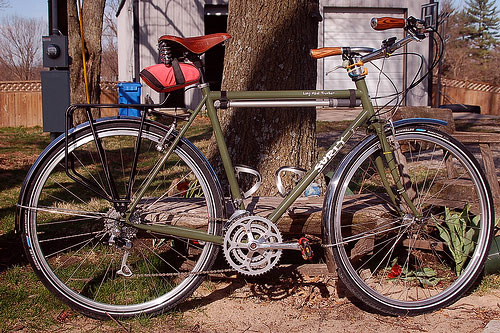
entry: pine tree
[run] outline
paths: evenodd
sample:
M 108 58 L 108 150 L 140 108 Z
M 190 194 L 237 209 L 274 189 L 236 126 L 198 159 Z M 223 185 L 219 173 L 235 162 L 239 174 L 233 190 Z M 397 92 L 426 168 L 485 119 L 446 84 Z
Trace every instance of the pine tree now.
M 488 56 L 490 52 L 498 43 L 500 24 L 500 19 L 498 15 L 498 12 L 493 0 L 466 0 L 466 6 L 463 13 L 465 20 L 465 24 L 462 30 L 464 36 L 471 44 L 471 48 L 476 50 L 479 56 Z
M 445 55 L 443 65 L 443 76 L 451 79 L 468 80 L 488 83 L 496 85 L 499 82 L 500 76 L 498 72 L 498 64 L 500 53 L 498 46 L 499 42 L 497 35 L 498 31 L 498 14 L 495 8 L 490 1 L 466 0 L 469 1 L 464 10 L 459 10 L 451 0 L 443 0 L 440 4 L 441 12 L 450 14 L 444 30 L 446 43 L 445 48 Z M 485 12 L 489 11 L 489 15 L 475 15 L 478 17 L 483 17 L 483 21 L 487 23 L 487 30 L 483 27 L 483 33 L 486 35 L 485 31 L 490 34 L 490 38 L 485 39 L 492 44 L 488 44 L 478 38 L 484 34 L 476 34 L 479 27 L 479 23 L 474 23 L 471 19 L 471 11 L 477 13 L 481 5 L 478 5 L 479 2 L 487 4 L 482 7 L 487 9 Z

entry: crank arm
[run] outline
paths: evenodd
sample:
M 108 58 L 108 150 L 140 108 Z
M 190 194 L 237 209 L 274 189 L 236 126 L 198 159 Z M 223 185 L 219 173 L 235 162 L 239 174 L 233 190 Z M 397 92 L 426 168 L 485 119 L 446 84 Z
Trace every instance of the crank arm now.
M 303 237 L 297 242 L 275 243 L 259 243 L 261 244 L 254 243 L 250 245 L 250 249 L 255 251 L 256 250 L 294 250 L 301 251 L 302 255 L 305 260 L 309 260 L 313 258 L 313 253 L 309 243 L 308 238 Z M 257 247 L 253 250 L 252 247 Z
M 295 242 L 286 242 L 282 243 L 259 243 L 256 249 L 271 250 L 296 250 L 301 251 L 301 247 L 299 243 Z

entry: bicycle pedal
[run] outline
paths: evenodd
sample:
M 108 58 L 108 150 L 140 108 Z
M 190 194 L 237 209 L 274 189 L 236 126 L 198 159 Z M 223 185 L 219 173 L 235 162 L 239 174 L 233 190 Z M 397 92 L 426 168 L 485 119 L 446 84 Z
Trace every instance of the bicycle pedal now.
M 314 254 L 307 238 L 303 237 L 301 238 L 300 238 L 298 242 L 301 250 L 302 256 L 305 260 L 312 260 Z

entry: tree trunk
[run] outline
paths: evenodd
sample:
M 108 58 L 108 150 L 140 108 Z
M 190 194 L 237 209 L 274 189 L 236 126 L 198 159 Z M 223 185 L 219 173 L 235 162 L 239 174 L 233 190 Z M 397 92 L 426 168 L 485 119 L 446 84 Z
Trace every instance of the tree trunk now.
M 226 48 L 222 90 L 268 90 L 315 89 L 317 72 L 316 61 L 309 56 L 310 49 L 317 47 L 318 22 L 320 18 L 317 0 L 288 0 L 284 1 L 266 0 L 253 1 L 239 0 L 230 0 L 229 5 L 228 32 L 233 37 Z M 282 166 L 293 166 L 309 169 L 316 157 L 315 121 L 316 117 L 315 108 L 297 108 L 237 109 L 220 111 L 221 122 L 230 154 L 234 164 L 242 164 L 258 169 L 264 179 L 258 195 L 275 195 L 277 191 L 275 183 L 275 171 Z M 219 174 L 223 174 L 221 164 L 217 155 L 217 149 L 212 148 L 209 154 L 211 161 Z
M 102 31 L 105 0 L 85 0 L 82 5 L 83 29 L 85 44 L 85 51 L 90 100 L 91 103 L 99 103 L 100 97 L 100 88 L 101 56 L 102 49 L 101 44 Z M 86 95 L 83 64 L 81 37 L 78 16 L 78 9 L 77 0 L 68 0 L 67 6 L 68 16 L 69 54 L 72 60 L 70 68 L 70 81 L 71 103 L 87 103 Z M 87 120 L 84 111 L 80 110 L 75 113 L 74 120 L 75 124 L 81 123 Z M 99 110 L 92 111 L 94 117 L 99 117 Z

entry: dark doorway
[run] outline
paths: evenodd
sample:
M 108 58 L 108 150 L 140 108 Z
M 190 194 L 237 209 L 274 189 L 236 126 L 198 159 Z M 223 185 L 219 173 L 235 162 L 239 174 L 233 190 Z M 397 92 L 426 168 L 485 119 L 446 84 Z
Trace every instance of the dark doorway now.
M 205 63 L 206 77 L 210 85 L 211 90 L 215 90 L 217 91 L 221 89 L 224 59 L 224 45 L 217 45 L 205 53 Z M 205 5 L 205 14 L 204 18 L 205 24 L 205 34 L 210 34 L 214 33 L 227 32 L 227 5 Z

